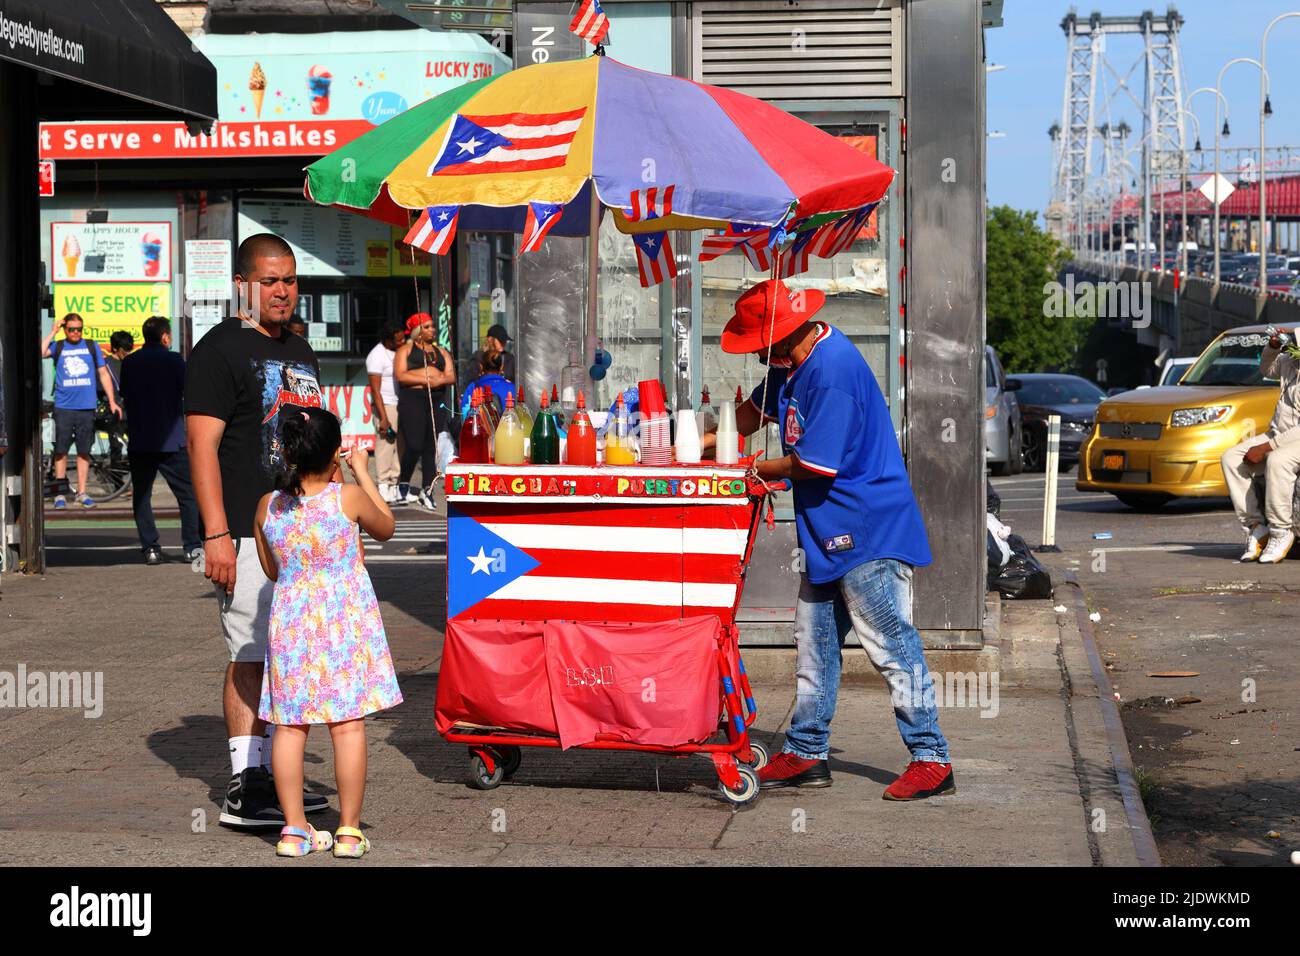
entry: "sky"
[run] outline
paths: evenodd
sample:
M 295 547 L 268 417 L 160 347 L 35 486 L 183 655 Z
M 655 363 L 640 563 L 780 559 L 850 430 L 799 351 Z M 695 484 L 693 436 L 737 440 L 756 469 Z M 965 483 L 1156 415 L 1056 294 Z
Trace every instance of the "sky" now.
M 987 31 L 987 61 L 1007 67 L 987 75 L 987 128 L 1006 135 L 988 139 L 988 204 L 1006 204 L 1022 210 L 1044 211 L 1050 196 L 1053 152 L 1047 131 L 1053 122 L 1061 122 L 1064 94 L 1066 46 L 1060 23 L 1072 4 L 1055 0 L 1004 0 L 1004 27 Z M 1214 85 L 1224 63 L 1240 55 L 1259 59 L 1262 32 L 1275 15 L 1300 10 L 1300 0 L 1184 0 L 1174 4 L 1185 20 L 1180 36 L 1184 101 L 1194 88 Z M 1299 17 L 1280 22 L 1271 32 L 1267 49 L 1273 116 L 1268 121 L 1266 145 L 1300 145 L 1300 21 Z M 1225 73 L 1223 92 L 1227 100 L 1231 134 L 1223 146 L 1258 146 L 1259 72 L 1251 63 L 1236 64 Z M 1139 34 L 1108 37 L 1106 57 L 1139 102 L 1143 99 L 1142 41 Z M 1105 15 L 1135 16 L 1148 9 L 1162 17 L 1168 4 L 1134 0 L 1130 2 L 1100 1 L 1075 5 L 1081 19 L 1095 10 Z M 1203 147 L 1212 150 L 1215 96 L 1202 92 L 1191 104 L 1201 126 Z M 1111 100 L 1111 123 L 1126 119 L 1135 131 L 1130 143 L 1141 137 L 1141 114 L 1128 96 L 1121 92 Z M 1099 76 L 1098 110 L 1101 106 L 1100 75 L 1104 75 L 1111 93 L 1118 89 L 1119 79 L 1104 69 Z M 1196 135 L 1189 119 L 1188 146 Z

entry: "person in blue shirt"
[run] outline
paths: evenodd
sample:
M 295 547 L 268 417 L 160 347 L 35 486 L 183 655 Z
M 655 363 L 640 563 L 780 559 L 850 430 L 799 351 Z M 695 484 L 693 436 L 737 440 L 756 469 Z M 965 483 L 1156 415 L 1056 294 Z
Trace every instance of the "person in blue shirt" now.
M 182 544 L 187 559 L 193 561 L 202 554 L 199 513 L 193 490 L 186 438 L 183 405 L 186 369 L 185 360 L 171 349 L 172 331 L 169 319 L 153 315 L 142 324 L 143 347 L 122 359 L 119 374 L 120 393 L 127 412 L 129 464 L 133 483 L 132 510 L 146 565 L 155 566 L 164 563 L 159 534 L 152 509 L 152 494 L 156 476 L 161 473 L 176 499 L 181 521 Z
M 54 475 L 60 488 L 65 484 L 68 452 L 75 443 L 77 454 L 77 501 L 86 509 L 96 504 L 86 493 L 91 451 L 95 435 L 94 419 L 97 402 L 96 378 L 105 395 L 110 411 L 120 417 L 121 413 L 116 401 L 116 392 L 99 345 L 83 338 L 84 321 L 79 314 L 70 313 L 54 322 L 51 330 L 42 343 L 42 357 L 54 359 L 55 373 L 53 396 L 55 433 L 53 452 Z M 61 492 L 54 499 L 55 509 L 67 508 L 66 498 Z M 53 342 L 60 330 L 65 334 L 61 341 Z
M 955 792 L 947 744 L 939 728 L 933 683 L 923 656 L 920 636 L 912 623 L 912 570 L 932 561 L 926 531 L 910 485 L 887 406 L 869 366 L 856 347 L 838 330 L 813 318 L 826 299 L 818 289 L 794 291 L 770 278 L 743 293 L 720 341 L 724 352 L 755 353 L 770 369 L 766 378 L 737 412 L 738 430 L 749 435 L 771 421 L 780 429 L 783 457 L 756 462 L 756 476 L 766 481 L 791 480 L 798 541 L 804 560 L 796 613 L 797 697 L 783 751 L 759 772 L 761 787 L 830 786 L 829 735 L 840 679 L 842 642 L 852 631 L 891 690 L 897 727 L 912 757 L 907 769 L 882 794 L 886 800 L 913 800 Z M 704 446 L 712 449 L 716 432 L 705 437 Z
M 516 396 L 516 386 L 502 374 L 503 365 L 502 352 L 488 352 L 480 355 L 480 375 L 465 386 L 462 396 L 461 411 L 462 421 L 468 414 L 474 388 L 482 387 L 486 396 L 486 389 L 490 387 L 499 413 L 503 413 L 507 396 Z

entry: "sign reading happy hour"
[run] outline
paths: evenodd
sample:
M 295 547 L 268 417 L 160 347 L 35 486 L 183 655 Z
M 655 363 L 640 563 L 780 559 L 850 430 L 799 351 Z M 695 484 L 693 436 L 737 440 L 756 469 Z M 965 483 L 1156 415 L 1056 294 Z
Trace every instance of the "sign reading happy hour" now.
M 75 282 L 170 282 L 172 277 L 171 224 L 167 222 L 108 222 L 104 223 L 56 222 L 51 224 L 51 253 L 54 283 Z

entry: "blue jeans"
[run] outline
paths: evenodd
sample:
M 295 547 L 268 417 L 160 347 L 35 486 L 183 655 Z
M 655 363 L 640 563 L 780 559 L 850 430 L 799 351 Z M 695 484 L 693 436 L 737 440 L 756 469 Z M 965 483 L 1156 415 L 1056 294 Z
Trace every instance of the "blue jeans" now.
M 891 689 L 898 730 L 914 761 L 949 763 L 947 743 L 939 728 L 933 682 L 922 653 L 920 636 L 911 623 L 912 566 L 893 559 L 880 559 L 861 564 L 836 581 L 819 586 L 802 577 L 796 613 L 797 666 L 795 707 L 783 750 L 806 759 L 826 759 L 829 751 L 830 723 L 834 715 L 841 672 L 841 645 L 851 630 Z

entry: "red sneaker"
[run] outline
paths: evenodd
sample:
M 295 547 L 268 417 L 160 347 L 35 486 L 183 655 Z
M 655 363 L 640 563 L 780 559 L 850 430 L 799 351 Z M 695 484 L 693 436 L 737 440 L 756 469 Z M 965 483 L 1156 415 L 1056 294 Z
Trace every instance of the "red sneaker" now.
M 951 765 L 927 761 L 912 761 L 902 775 L 895 780 L 882 794 L 883 799 L 893 801 L 907 801 L 956 793 L 955 782 Z
M 758 771 L 761 789 L 772 789 L 786 787 L 825 787 L 833 784 L 826 760 L 806 759 L 784 751 L 775 756 L 768 764 Z

